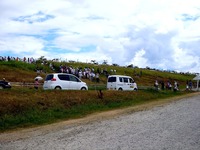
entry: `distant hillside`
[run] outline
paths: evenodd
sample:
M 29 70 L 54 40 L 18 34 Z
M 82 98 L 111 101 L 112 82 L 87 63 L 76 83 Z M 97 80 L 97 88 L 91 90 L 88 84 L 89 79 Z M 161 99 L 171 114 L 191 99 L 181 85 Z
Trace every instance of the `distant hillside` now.
M 196 75 L 192 74 L 186 73 L 165 72 L 148 68 L 148 69 L 137 68 L 129 67 L 124 67 L 109 65 L 101 65 L 89 63 L 67 62 L 57 62 L 37 60 L 36 62 L 32 63 L 31 64 L 26 62 L 20 61 L 0 61 L 0 79 L 5 78 L 9 81 L 12 82 L 34 82 L 34 78 L 39 74 L 44 78 L 47 73 L 55 72 L 59 72 L 60 70 L 60 66 L 69 67 L 76 69 L 78 68 L 82 70 L 84 70 L 84 68 L 89 68 L 95 72 L 100 72 L 100 81 L 101 82 L 97 83 L 94 81 L 93 82 L 88 79 L 81 79 L 84 81 L 88 84 L 102 84 L 106 84 L 107 77 L 105 77 L 109 74 L 115 74 L 126 75 L 130 76 L 137 82 L 138 86 L 152 86 L 157 79 L 160 83 L 162 80 L 165 84 L 167 81 L 171 81 L 173 85 L 174 80 L 178 81 L 178 82 L 181 87 L 181 88 L 185 88 L 187 79 L 188 80 L 190 80 Z

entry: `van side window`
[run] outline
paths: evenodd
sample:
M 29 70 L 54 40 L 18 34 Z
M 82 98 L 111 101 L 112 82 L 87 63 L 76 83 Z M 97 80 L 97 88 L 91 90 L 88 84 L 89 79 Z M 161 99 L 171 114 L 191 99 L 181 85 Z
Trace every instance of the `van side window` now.
M 124 83 L 128 83 L 128 78 L 123 78 L 124 82 Z
M 122 82 L 123 82 L 123 78 L 121 77 L 119 77 L 119 81 Z
M 108 80 L 108 82 L 116 82 L 116 77 L 109 77 Z

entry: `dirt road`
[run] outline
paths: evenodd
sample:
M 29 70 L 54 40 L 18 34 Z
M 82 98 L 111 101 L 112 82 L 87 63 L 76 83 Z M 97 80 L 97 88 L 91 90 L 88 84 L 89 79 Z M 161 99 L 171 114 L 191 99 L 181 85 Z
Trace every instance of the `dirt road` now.
M 111 149 L 136 150 L 173 150 L 177 149 L 184 150 L 200 150 L 200 96 L 198 92 L 197 94 L 183 98 L 184 97 L 158 102 L 153 102 L 150 104 L 141 106 L 95 114 L 89 116 L 85 118 L 67 121 L 44 126 L 26 129 L 22 129 L 15 131 L 3 133 L 0 134 L 0 149 L 5 150 L 19 150 L 24 149 L 24 150 L 59 149 L 74 150 L 72 149 L 89 150 Z

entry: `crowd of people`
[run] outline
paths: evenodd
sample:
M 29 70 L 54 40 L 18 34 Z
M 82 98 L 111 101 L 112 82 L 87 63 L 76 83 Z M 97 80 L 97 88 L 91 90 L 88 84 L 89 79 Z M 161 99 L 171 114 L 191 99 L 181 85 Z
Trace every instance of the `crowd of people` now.
M 164 90 L 164 89 L 169 90 L 178 91 L 179 89 L 179 85 L 177 81 L 174 81 L 174 84 L 171 83 L 171 81 L 167 81 L 165 85 L 164 81 L 158 82 L 158 80 L 155 80 L 154 86 L 156 90 L 161 90 L 159 89 Z M 186 90 L 192 90 L 193 86 L 192 80 L 190 80 L 186 82 Z
M 30 57 L 26 58 L 26 57 L 21 58 L 17 57 L 13 57 L 7 56 L 8 57 L 4 56 L 5 57 L 1 56 L 0 57 L 0 61 L 21 61 L 29 63 L 34 63 L 35 61 L 35 59 L 33 57 L 29 58 Z
M 155 89 L 158 90 L 160 89 L 163 90 L 165 89 L 170 90 L 178 91 L 179 89 L 179 85 L 177 81 L 174 81 L 174 82 L 173 86 L 172 83 L 169 81 L 167 81 L 165 85 L 164 81 L 161 81 L 159 86 L 159 82 L 156 80 L 154 84 Z
M 97 70 L 93 69 L 95 68 L 83 67 L 85 68 L 78 67 L 76 68 L 71 65 L 70 66 L 64 65 L 63 64 L 59 66 L 59 71 L 58 68 L 54 66 L 54 60 L 51 61 L 48 62 L 48 63 L 44 61 L 40 64 L 45 65 L 49 65 L 50 69 L 56 72 L 65 73 L 73 74 L 74 75 L 80 78 L 80 79 L 84 78 L 85 79 L 91 79 L 89 80 L 99 82 L 100 80 L 99 78 L 101 73 L 102 74 L 106 76 L 106 77 L 110 75 L 108 74 L 116 74 L 116 70 L 111 69 L 110 72 L 109 70 L 108 72 L 106 68 L 97 68 Z M 23 58 L 7 56 L 0 56 L 0 61 L 20 61 L 28 63 L 34 63 L 38 60 L 36 60 L 32 57 L 23 57 Z M 36 69 L 37 75 L 38 75 L 43 72 L 45 72 L 44 70 L 40 70 L 39 67 L 36 67 Z
M 67 73 L 72 74 L 76 76 L 81 79 L 83 78 L 84 79 L 90 79 L 92 81 L 96 81 L 98 83 L 100 81 L 99 76 L 100 78 L 100 74 L 105 75 L 107 78 L 109 75 L 110 74 L 116 74 L 116 70 L 112 70 L 112 68 L 109 73 L 106 68 L 102 69 L 98 68 L 96 70 L 93 68 L 87 67 L 81 68 L 83 67 L 78 67 L 76 68 L 71 65 L 70 66 L 64 65 L 60 65 L 59 70 L 60 73 Z M 52 65 L 51 62 L 49 67 L 52 68 Z

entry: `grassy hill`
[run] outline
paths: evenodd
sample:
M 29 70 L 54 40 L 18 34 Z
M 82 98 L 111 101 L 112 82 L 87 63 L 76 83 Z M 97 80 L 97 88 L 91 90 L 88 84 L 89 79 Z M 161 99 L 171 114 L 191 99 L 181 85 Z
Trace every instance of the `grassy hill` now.
M 49 62 L 42 63 L 39 61 L 33 64 L 29 64 L 24 62 L 8 61 L 10 62 L 0 61 L 0 79 L 4 78 L 11 82 L 26 82 L 33 83 L 37 74 L 37 70 L 41 70 L 40 75 L 44 78 L 47 73 L 58 71 L 61 64 L 64 65 L 82 68 L 88 67 L 92 68 L 96 71 L 99 69 L 107 70 L 109 74 L 113 74 L 112 70 L 116 70 L 116 74 L 131 76 L 137 82 L 139 89 L 138 91 L 113 91 L 105 90 L 105 87 L 107 78 L 104 74 L 100 74 L 100 83 L 93 82 L 88 79 L 82 79 L 89 85 L 89 89 L 98 89 L 91 86 L 95 85 L 100 87 L 104 86 L 103 93 L 103 97 L 98 97 L 98 90 L 78 91 L 65 91 L 49 90 L 45 91 L 41 87 L 38 91 L 32 88 L 20 87 L 12 87 L 12 89 L 6 89 L 0 91 L 1 96 L 0 101 L 0 132 L 11 129 L 15 129 L 21 127 L 26 127 L 55 122 L 60 120 L 64 120 L 83 117 L 91 113 L 132 106 L 132 107 L 151 102 L 163 101 L 167 98 L 187 94 L 194 91 L 185 91 L 186 81 L 192 79 L 195 75 L 187 74 L 183 74 L 164 72 L 156 70 L 143 69 L 139 68 L 129 68 L 116 66 L 88 64 L 84 63 L 68 63 L 64 62 L 60 63 L 54 63 L 54 71 L 49 66 Z M 144 89 L 139 88 L 143 86 L 153 86 L 155 80 L 167 82 L 168 80 L 173 83 L 174 80 L 178 81 L 179 85 L 182 90 L 175 92 L 168 90 L 161 90 L 157 91 L 152 88 Z
M 57 62 L 53 62 L 54 70 L 53 70 L 49 67 L 50 61 L 45 61 L 47 62 L 43 63 L 40 61 L 36 61 L 36 63 L 30 64 L 25 62 L 19 61 L 0 61 L 0 79 L 5 78 L 9 81 L 12 82 L 34 82 L 34 79 L 37 75 L 37 70 L 41 71 L 40 75 L 44 78 L 45 78 L 46 74 L 49 73 L 53 72 L 57 72 L 59 71 L 59 67 L 60 65 L 71 66 L 74 68 L 84 68 L 86 67 L 93 68 L 96 72 L 98 68 L 101 72 L 103 70 L 107 70 L 108 74 L 113 74 L 115 73 L 110 70 L 116 70 L 115 74 L 131 76 L 137 83 L 139 87 L 142 86 L 153 86 L 155 80 L 158 80 L 159 82 L 164 81 L 165 84 L 167 81 L 171 81 L 173 85 L 174 80 L 178 81 L 179 84 L 181 88 L 185 88 L 186 82 L 187 80 L 191 80 L 195 75 L 187 73 L 177 73 L 165 72 L 157 70 L 148 69 L 136 68 L 130 68 L 117 66 L 105 65 L 98 65 L 86 63 L 81 63 Z M 104 74 L 100 74 L 100 83 L 91 82 L 89 79 L 83 79 L 88 85 L 95 84 L 106 84 L 107 78 Z

